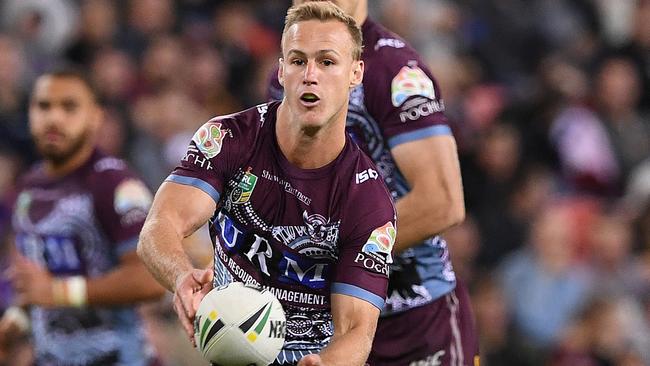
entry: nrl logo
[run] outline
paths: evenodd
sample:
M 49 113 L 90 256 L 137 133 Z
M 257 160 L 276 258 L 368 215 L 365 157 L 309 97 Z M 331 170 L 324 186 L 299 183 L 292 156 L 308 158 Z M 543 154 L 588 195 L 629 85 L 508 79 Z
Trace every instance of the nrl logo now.
M 230 201 L 234 204 L 242 204 L 248 202 L 251 196 L 256 184 L 258 177 L 251 173 L 252 168 L 250 166 L 237 185 L 232 191 L 230 195 Z

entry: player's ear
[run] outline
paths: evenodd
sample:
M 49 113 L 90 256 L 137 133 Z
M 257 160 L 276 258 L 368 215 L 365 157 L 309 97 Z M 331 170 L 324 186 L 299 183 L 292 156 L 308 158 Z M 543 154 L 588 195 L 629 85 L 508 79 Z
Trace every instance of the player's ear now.
M 278 63 L 279 64 L 278 71 L 278 80 L 280 85 L 284 87 L 284 62 L 283 58 L 279 58 Z
M 357 60 L 359 61 L 353 61 L 353 63 L 351 71 L 350 88 L 354 88 L 355 87 L 361 83 L 363 79 L 364 67 L 365 66 L 363 61 L 361 60 Z

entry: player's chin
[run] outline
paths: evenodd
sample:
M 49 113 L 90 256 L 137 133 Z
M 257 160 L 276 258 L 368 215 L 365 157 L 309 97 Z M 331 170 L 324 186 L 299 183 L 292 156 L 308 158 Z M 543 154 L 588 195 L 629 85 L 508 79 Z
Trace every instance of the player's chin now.
M 57 162 L 64 161 L 70 156 L 69 149 L 64 146 L 58 144 L 46 143 L 44 144 L 40 144 L 36 146 L 41 156 L 46 159 Z

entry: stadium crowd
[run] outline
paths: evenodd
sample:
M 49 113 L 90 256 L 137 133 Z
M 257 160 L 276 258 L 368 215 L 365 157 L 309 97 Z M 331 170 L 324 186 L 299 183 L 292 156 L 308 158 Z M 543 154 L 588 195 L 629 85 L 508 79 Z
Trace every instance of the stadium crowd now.
M 443 234 L 450 245 L 455 272 L 469 284 L 480 337 L 482 365 L 612 365 L 621 366 L 650 365 L 650 0 L 372 0 L 369 4 L 373 17 L 409 41 L 426 59 L 439 85 L 459 149 L 467 212 L 466 221 Z M 106 152 L 125 158 L 154 191 L 184 155 L 186 144 L 202 121 L 249 107 L 264 99 L 269 72 L 277 62 L 279 39 L 288 0 L 231 1 L 201 0 L 83 0 L 6 0 L 0 3 L 0 192 L 0 229 L 5 235 L 10 228 L 14 179 L 36 157 L 27 126 L 28 93 L 36 76 L 62 62 L 81 64 L 95 80 L 106 115 L 99 145 Z M 149 334 L 167 365 L 200 364 L 200 359 L 183 336 L 168 301 L 142 307 L 149 320 Z M 198 264 L 210 261 L 209 241 L 199 235 L 187 243 Z M 18 364 L 30 355 L 16 346 L 11 353 L 0 353 L 0 364 Z M 10 306 L 12 289 L 4 282 L 0 286 L 0 309 Z M 6 268 L 10 241 L 0 246 L 0 267 Z

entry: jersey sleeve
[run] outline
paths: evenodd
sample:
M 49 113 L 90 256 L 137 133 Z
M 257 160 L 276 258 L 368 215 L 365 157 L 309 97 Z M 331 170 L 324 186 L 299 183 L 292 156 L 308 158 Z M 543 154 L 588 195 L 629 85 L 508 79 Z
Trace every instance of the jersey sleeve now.
M 98 221 L 107 237 L 115 246 L 116 253 L 120 256 L 136 249 L 139 234 L 141 230 L 152 202 L 152 193 L 142 180 L 129 169 L 123 161 L 115 158 L 108 157 L 95 163 L 95 172 L 90 183 L 94 194 L 95 212 Z M 103 170 L 102 166 L 113 166 L 109 169 Z
M 364 83 L 365 103 L 369 112 L 380 126 L 390 148 L 406 142 L 417 140 L 437 135 L 451 135 L 451 130 L 448 125 L 448 121 L 444 113 L 444 102 L 437 84 L 430 71 L 415 52 L 408 47 L 399 49 L 388 47 L 383 47 L 375 61 L 368 65 L 368 69 L 364 75 Z
M 185 155 L 181 160 L 180 165 L 175 168 L 166 180 L 180 184 L 192 186 L 206 192 L 218 204 L 226 182 L 239 163 L 242 146 L 247 143 L 243 140 L 241 127 L 233 117 L 214 118 L 201 126 L 195 133 L 189 145 Z
M 343 294 L 356 297 L 371 303 L 379 309 L 383 307 L 386 295 L 389 271 L 388 266 L 392 261 L 391 253 L 396 235 L 396 221 L 395 210 L 390 196 L 381 179 L 377 179 L 358 184 L 352 189 L 358 194 L 349 201 L 342 229 L 341 244 L 339 248 L 339 259 L 334 275 L 331 293 Z

